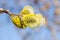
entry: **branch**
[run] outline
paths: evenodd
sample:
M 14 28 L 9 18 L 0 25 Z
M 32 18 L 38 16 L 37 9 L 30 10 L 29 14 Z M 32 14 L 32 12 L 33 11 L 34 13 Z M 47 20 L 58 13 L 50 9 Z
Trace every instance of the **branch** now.
M 0 9 L 0 14 L 4 13 L 9 14 L 10 13 L 9 10 L 5 10 L 1 8 Z

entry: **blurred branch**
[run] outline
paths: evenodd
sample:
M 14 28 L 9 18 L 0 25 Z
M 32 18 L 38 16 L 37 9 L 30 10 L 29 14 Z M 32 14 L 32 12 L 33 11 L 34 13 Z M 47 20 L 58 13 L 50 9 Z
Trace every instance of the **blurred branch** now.
M 52 25 L 51 28 L 51 32 L 54 40 L 57 40 L 56 33 L 56 31 Z
M 43 7 L 40 7 L 40 10 L 43 11 L 47 11 L 50 7 L 51 6 L 50 2 L 45 2 Z
M 51 25 L 48 25 L 48 21 L 46 19 L 47 24 L 45 25 L 50 29 L 54 40 L 57 40 L 56 33 L 56 31 L 53 26 L 55 24 Z
M 36 4 L 38 4 L 38 0 L 34 0 L 34 4 L 38 5 Z
M 54 5 L 55 7 L 59 7 L 60 5 L 60 4 L 59 0 L 53 0 Z

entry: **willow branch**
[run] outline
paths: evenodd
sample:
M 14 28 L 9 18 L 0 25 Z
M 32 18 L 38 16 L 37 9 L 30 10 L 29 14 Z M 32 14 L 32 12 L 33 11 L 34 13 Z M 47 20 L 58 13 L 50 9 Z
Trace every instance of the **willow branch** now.
M 0 11 L 1 15 L 3 13 L 9 14 L 10 13 L 9 10 L 5 10 L 1 8 L 0 7 Z
M 5 10 L 1 8 L 0 9 L 0 14 L 4 14 L 3 13 L 10 15 L 8 16 L 12 15 L 16 15 L 17 14 L 12 14 L 9 10 Z M 18 14 L 17 16 L 19 16 Z

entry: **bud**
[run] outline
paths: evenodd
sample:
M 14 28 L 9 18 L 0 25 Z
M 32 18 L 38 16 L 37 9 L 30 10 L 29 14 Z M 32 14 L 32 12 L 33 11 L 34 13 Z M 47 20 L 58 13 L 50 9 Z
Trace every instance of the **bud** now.
M 0 7 L 0 13 L 4 12 L 3 11 L 2 7 L 1 9 Z
M 16 26 L 20 28 L 21 26 L 21 20 L 19 16 L 15 15 L 10 15 L 12 21 Z

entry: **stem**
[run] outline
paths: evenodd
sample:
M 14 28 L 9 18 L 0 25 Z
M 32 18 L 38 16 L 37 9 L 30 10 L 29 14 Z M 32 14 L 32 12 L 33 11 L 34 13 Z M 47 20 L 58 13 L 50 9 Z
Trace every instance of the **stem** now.
M 11 14 L 11 12 L 7 10 L 5 10 L 1 8 L 0 9 L 0 13 L 4 13 L 10 15 L 8 16 L 15 15 L 17 14 Z M 17 16 L 19 16 L 18 14 Z
M 7 14 L 9 14 L 9 11 L 5 10 L 1 11 Z
M 4 13 L 8 14 L 11 13 L 7 10 L 3 10 L 5 9 L 0 8 L 0 13 Z

